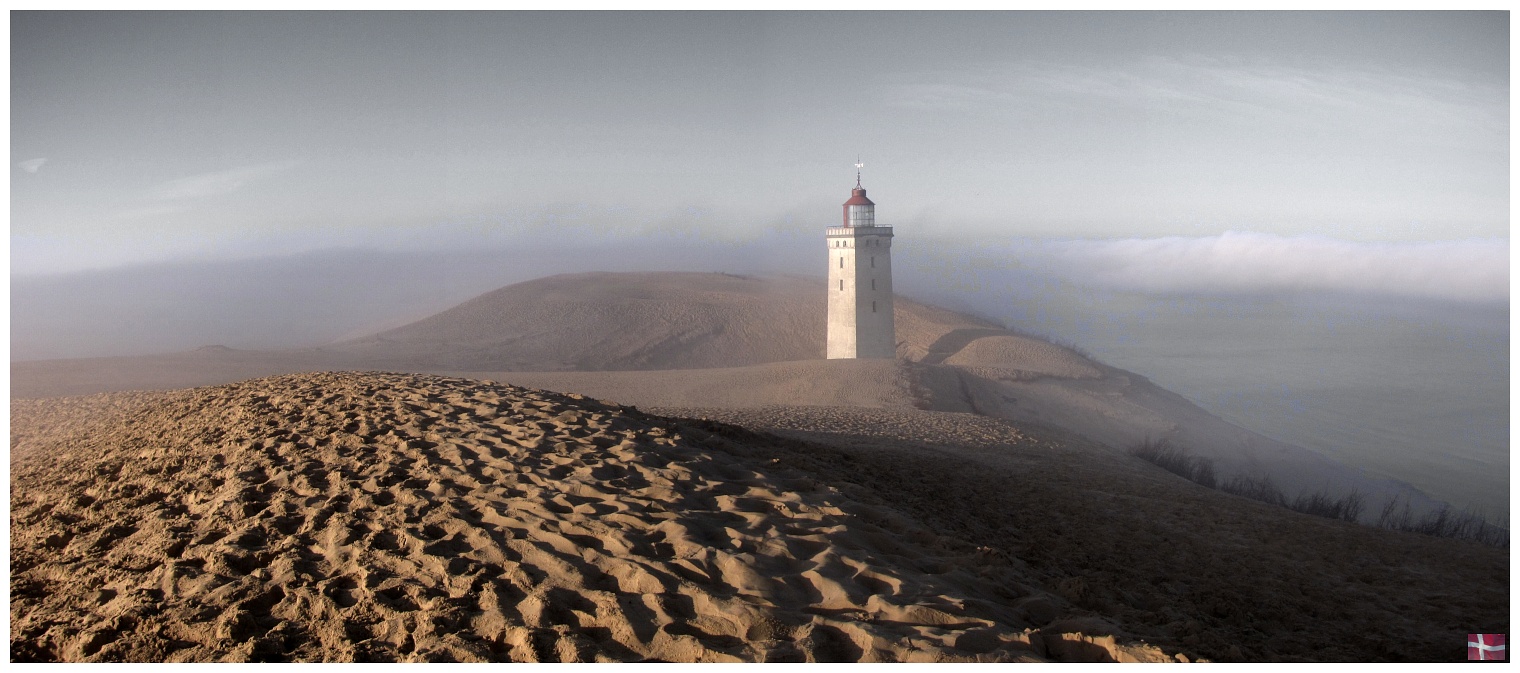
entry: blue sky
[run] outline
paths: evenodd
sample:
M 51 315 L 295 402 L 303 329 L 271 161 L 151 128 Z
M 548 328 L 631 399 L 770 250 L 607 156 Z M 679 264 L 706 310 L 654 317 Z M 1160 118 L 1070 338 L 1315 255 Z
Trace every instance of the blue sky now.
M 1097 13 L 666 13 L 662 14 L 62 13 L 12 13 L 12 273 L 44 273 L 169 261 L 282 255 L 334 247 L 467 248 L 575 224 L 574 234 L 610 238 L 677 232 L 709 240 L 748 240 L 767 232 L 806 232 L 834 221 L 860 154 L 881 219 L 919 237 L 967 245 L 1009 239 L 1148 239 L 1240 234 L 1384 244 L 1508 238 L 1508 16 L 1501 12 Z

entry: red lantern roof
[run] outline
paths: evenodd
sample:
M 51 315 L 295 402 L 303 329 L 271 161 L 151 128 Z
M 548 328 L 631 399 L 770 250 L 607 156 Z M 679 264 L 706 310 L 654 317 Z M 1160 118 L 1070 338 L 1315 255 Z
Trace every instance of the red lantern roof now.
M 860 205 L 870 205 L 874 206 L 873 202 L 867 198 L 865 189 L 858 187 L 852 190 L 852 195 L 850 199 L 844 203 L 845 206 Z

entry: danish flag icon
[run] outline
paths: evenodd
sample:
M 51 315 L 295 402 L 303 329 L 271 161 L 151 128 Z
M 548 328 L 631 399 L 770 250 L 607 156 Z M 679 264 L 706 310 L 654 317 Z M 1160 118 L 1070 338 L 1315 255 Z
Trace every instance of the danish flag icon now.
M 1506 634 L 1468 634 L 1468 661 L 1506 661 Z

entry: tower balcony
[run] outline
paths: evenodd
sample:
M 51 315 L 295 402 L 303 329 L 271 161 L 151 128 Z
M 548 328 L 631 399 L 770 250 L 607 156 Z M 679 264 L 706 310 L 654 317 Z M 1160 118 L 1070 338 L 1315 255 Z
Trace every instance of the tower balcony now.
M 892 236 L 893 227 L 889 225 L 877 225 L 875 226 L 863 226 L 855 227 L 839 226 L 826 228 L 826 237 Z

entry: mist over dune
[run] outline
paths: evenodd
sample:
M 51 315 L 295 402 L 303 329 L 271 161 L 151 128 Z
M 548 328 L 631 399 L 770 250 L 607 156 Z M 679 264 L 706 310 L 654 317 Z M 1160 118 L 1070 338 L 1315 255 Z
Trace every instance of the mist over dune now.
M 557 242 L 546 235 L 509 245 L 454 244 L 412 247 L 402 250 L 338 248 L 305 253 L 224 260 L 150 264 L 59 274 L 12 274 L 12 360 L 144 355 L 180 351 L 214 343 L 245 349 L 302 348 L 369 334 L 420 319 L 501 286 L 559 273 L 682 270 L 742 273 L 806 273 L 817 269 L 820 250 L 812 239 L 780 233 L 749 242 L 707 241 L 660 233 L 643 237 L 607 236 L 583 227 L 561 231 Z M 571 247 L 563 240 L 581 235 L 585 241 Z
M 274 353 L 209 349 L 177 356 L 13 364 L 13 387 L 21 396 L 50 395 L 129 389 L 135 380 L 167 385 L 164 371 L 179 371 L 183 386 L 232 381 L 252 375 L 319 369 L 363 369 L 463 373 L 601 397 L 630 405 L 711 406 L 724 399 L 730 407 L 839 403 L 830 396 L 850 389 L 849 399 L 878 400 L 870 404 L 983 414 L 1052 426 L 1115 447 L 1129 448 L 1148 439 L 1169 438 L 1216 462 L 1224 474 L 1267 475 L 1288 489 L 1362 490 L 1381 503 L 1401 492 L 1423 510 L 1433 503 L 1407 485 L 1364 477 L 1354 468 L 1226 423 L 1136 374 L 1099 364 L 1067 348 L 1014 332 L 982 318 L 902 299 L 896 304 L 899 361 L 883 361 L 884 369 L 822 359 L 824 298 L 815 281 L 792 277 L 766 278 L 714 273 L 572 273 L 519 283 L 487 293 L 419 321 L 375 335 L 316 348 Z M 631 370 L 629 376 L 587 375 L 586 371 Z
M 1509 243 L 1505 238 L 1423 242 L 1357 242 L 1317 236 L 1284 236 L 1245 232 L 1228 232 L 1217 236 L 1031 241 L 1009 250 L 1021 263 L 1037 271 L 1102 289 L 1174 295 L 1217 295 L 1337 292 L 1490 304 L 1506 301 L 1509 295 Z
M 1455 301 L 1425 296 L 1419 282 L 1403 279 L 1398 269 L 1452 270 L 1471 256 L 1470 272 L 1450 273 L 1429 286 L 1446 295 L 1466 292 L 1473 298 L 1504 296 L 1491 281 L 1507 272 L 1507 252 L 1493 242 L 1372 244 L 1303 237 L 1236 235 L 1158 239 L 984 242 L 975 247 L 903 236 L 895 275 L 899 295 L 977 314 L 1090 351 L 1105 361 L 1139 373 L 1240 425 L 1445 494 L 1446 499 L 1508 511 L 1507 304 L 1490 301 Z M 348 250 L 241 261 L 146 267 L 55 276 L 20 276 L 13 281 L 12 360 L 182 352 L 209 344 L 250 349 L 311 347 L 394 329 L 505 285 L 559 272 L 682 269 L 746 274 L 815 273 L 822 252 L 812 237 L 777 229 L 744 243 L 654 237 L 647 241 L 591 236 L 574 253 L 539 247 L 408 253 Z M 474 351 L 430 360 L 441 369 L 492 365 L 478 342 Z M 760 360 L 807 356 L 807 347 L 782 345 L 785 335 Z M 227 371 L 274 373 L 299 369 L 263 363 Z M 1370 290 L 1357 271 L 1396 281 Z M 233 379 L 200 376 L 181 379 L 189 386 Z M 800 316 L 794 325 L 822 325 L 817 317 Z M 927 343 L 904 331 L 903 339 L 927 349 Z
M 974 253 L 926 245 L 901 282 L 923 300 L 979 313 L 1023 330 L 1078 345 L 1106 363 L 1139 373 L 1233 423 L 1379 473 L 1413 482 L 1445 499 L 1494 513 L 1509 511 L 1509 323 L 1506 241 L 1359 243 L 1307 237 L 1242 235 L 1101 241 L 1029 241 L 990 245 Z
M 468 243 L 471 230 L 441 233 L 427 245 L 396 249 L 340 249 L 233 260 L 151 264 L 62 274 L 12 275 L 12 360 L 152 354 L 222 343 L 237 348 L 294 348 L 361 336 L 435 313 L 481 293 L 510 284 L 559 273 L 680 270 L 760 274 L 818 274 L 822 251 L 810 235 L 795 227 L 766 230 L 746 240 L 699 240 L 666 232 L 631 238 L 581 226 L 560 233 L 583 241 L 572 249 L 541 232 L 513 245 Z M 1112 293 L 1150 294 L 1176 298 L 1247 298 L 1349 294 L 1385 299 L 1470 304 L 1485 311 L 1508 300 L 1508 246 L 1503 240 L 1390 243 L 1364 243 L 1324 238 L 1232 233 L 1218 236 L 1129 239 L 985 239 L 972 244 L 960 239 L 902 237 L 898 292 L 1008 320 L 1011 324 L 1082 344 L 1081 326 L 1038 324 L 1034 311 L 1070 301 L 1049 294 L 1061 287 L 1081 288 L 1097 300 L 1088 312 L 1102 311 L 1101 300 Z

